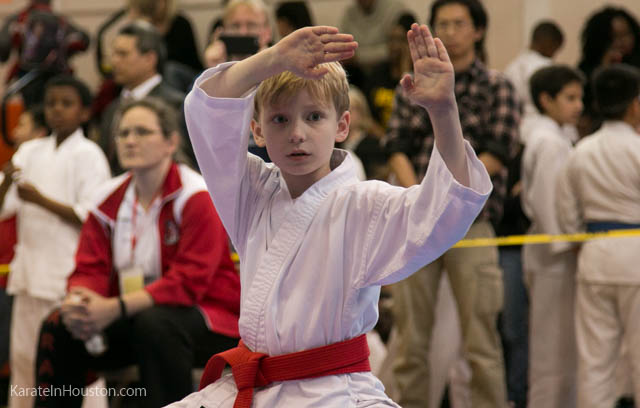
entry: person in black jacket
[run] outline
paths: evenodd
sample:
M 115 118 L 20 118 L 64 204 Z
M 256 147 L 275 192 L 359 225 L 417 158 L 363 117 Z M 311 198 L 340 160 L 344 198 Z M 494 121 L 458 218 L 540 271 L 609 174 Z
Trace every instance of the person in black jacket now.
M 119 97 L 109 104 L 102 116 L 100 131 L 99 143 L 105 152 L 110 163 L 113 175 L 121 174 L 122 170 L 115 154 L 115 146 L 113 140 L 113 125 L 115 113 L 123 101 L 140 99 L 146 96 L 153 96 L 163 100 L 182 113 L 182 104 L 185 97 L 183 93 L 167 84 L 162 75 L 167 53 L 161 37 L 152 25 L 144 21 L 138 20 L 121 28 L 113 43 L 113 54 L 111 60 L 114 81 L 122 87 Z M 187 137 L 185 143 L 188 161 L 195 164 Z M 180 121 L 183 125 L 184 134 L 187 134 L 183 116 Z

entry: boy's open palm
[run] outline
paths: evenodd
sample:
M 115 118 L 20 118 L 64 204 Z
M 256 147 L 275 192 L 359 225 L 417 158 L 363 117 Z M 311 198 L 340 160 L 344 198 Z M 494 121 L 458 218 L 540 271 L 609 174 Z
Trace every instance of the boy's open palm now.
M 427 25 L 420 26 L 414 23 L 408 32 L 407 37 L 413 63 L 413 78 L 407 74 L 401 80 L 401 85 L 411 101 L 429 110 L 436 108 L 439 103 L 451 101 L 454 97 L 453 91 L 454 83 L 454 70 L 446 50 L 440 39 L 434 39 Z
M 275 47 L 277 57 L 284 66 L 284 69 L 292 72 L 298 76 L 309 79 L 318 79 L 327 73 L 327 68 L 318 67 L 319 64 L 347 59 L 353 56 L 358 44 L 354 40 L 352 35 L 339 33 L 338 28 L 326 26 L 317 26 L 315 27 L 306 27 L 295 31 L 278 42 Z

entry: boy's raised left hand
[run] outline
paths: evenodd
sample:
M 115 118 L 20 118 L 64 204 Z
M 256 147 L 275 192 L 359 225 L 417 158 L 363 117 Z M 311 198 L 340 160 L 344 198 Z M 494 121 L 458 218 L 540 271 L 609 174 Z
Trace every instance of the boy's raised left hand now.
M 414 23 L 407 33 L 407 37 L 413 65 L 413 78 L 407 73 L 400 82 L 404 90 L 412 102 L 424 107 L 430 112 L 434 112 L 440 107 L 448 108 L 451 103 L 455 104 L 454 87 L 455 74 L 447 52 L 441 40 L 433 37 L 427 26 Z
M 278 42 L 273 48 L 276 58 L 281 61 L 283 70 L 290 71 L 298 76 L 309 79 L 318 79 L 327 73 L 327 68 L 318 67 L 319 64 L 347 59 L 353 56 L 358 45 L 354 40 L 352 35 L 340 33 L 337 28 L 326 26 L 316 26 L 314 27 L 306 27 L 295 31 Z

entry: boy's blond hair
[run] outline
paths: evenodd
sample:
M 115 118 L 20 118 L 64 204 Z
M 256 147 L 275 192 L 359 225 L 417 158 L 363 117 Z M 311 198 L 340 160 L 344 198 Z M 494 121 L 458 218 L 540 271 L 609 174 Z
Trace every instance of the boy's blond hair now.
M 332 103 L 339 117 L 349 109 L 349 85 L 346 76 L 345 70 L 339 62 L 333 62 L 320 65 L 327 68 L 328 72 L 320 79 L 316 80 L 301 78 L 290 72 L 286 71 L 269 78 L 261 83 L 257 91 L 254 103 L 254 117 L 257 121 L 259 117 L 261 107 L 284 102 L 295 95 L 302 90 L 306 89 L 315 101 L 321 101 L 327 104 Z

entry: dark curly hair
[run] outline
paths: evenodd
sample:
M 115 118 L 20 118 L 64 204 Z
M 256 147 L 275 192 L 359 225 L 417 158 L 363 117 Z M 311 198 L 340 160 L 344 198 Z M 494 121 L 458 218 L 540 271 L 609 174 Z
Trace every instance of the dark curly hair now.
M 640 67 L 640 27 L 637 20 L 628 12 L 622 8 L 607 6 L 593 14 L 587 21 L 581 34 L 582 50 L 582 58 L 578 66 L 589 79 L 593 72 L 601 63 L 603 56 L 613 43 L 612 22 L 615 18 L 621 17 L 628 23 L 635 41 L 634 47 L 631 54 L 624 56 L 622 62 Z

